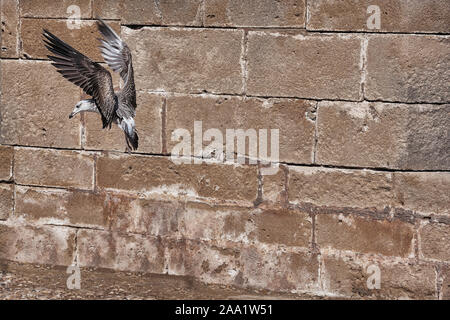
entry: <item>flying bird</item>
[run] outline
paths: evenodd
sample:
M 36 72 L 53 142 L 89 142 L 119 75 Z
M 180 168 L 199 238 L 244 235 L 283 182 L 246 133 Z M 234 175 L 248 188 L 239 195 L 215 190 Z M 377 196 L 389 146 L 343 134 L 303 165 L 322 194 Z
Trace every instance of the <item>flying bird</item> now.
M 82 100 L 78 102 L 69 117 L 70 118 L 81 112 L 92 112 L 99 113 L 103 124 L 103 128 L 111 127 L 114 121 L 124 132 L 127 152 L 138 149 L 138 135 L 135 126 L 136 94 L 131 52 L 126 43 L 122 41 L 115 31 L 102 20 L 98 18 L 97 27 L 103 38 L 99 38 L 101 54 L 109 67 L 114 71 L 119 73 L 124 85 L 120 91 L 114 92 L 111 74 L 103 66 L 87 57 L 45 29 L 43 31 L 45 47 L 54 55 L 47 56 L 62 76 L 83 89 L 85 93 L 93 98 Z

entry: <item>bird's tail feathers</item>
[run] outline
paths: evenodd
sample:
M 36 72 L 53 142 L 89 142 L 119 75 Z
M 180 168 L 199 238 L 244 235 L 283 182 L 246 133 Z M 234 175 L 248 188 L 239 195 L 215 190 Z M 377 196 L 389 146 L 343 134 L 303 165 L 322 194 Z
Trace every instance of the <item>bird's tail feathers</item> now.
M 139 140 L 134 120 L 132 117 L 123 117 L 120 122 L 120 126 L 124 132 L 126 140 L 127 145 L 129 149 L 136 150 L 138 147 L 138 140 Z
M 131 133 L 127 131 L 125 133 L 127 143 L 129 148 L 133 150 L 137 150 L 138 148 L 138 144 L 139 138 L 137 133 L 135 129 L 133 129 L 133 130 Z

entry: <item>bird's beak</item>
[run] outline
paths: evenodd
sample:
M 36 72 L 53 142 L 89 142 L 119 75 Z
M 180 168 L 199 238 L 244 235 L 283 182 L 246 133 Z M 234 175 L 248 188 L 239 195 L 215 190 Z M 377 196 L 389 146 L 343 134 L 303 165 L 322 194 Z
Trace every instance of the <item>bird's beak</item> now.
M 76 114 L 74 112 L 70 113 L 69 118 L 69 119 L 74 118 L 72 117 Z

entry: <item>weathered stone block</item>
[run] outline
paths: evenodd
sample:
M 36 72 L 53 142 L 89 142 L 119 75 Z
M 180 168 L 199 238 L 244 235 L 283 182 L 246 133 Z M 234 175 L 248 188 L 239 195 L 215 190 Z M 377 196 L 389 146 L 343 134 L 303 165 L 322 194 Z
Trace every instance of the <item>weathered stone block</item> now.
M 119 155 L 112 155 L 102 156 L 97 159 L 97 184 L 100 188 L 125 190 L 133 192 L 181 197 L 198 198 L 227 201 L 248 204 L 256 199 L 257 191 L 257 166 L 206 163 L 200 164 L 176 164 L 166 157 L 158 157 Z
M 253 224 L 251 220 L 253 216 L 251 212 L 248 208 L 243 208 L 227 206 L 218 206 L 193 202 L 188 202 L 186 206 L 185 210 L 179 214 L 180 231 L 182 236 L 187 239 L 196 240 L 211 240 L 248 241 L 249 234 L 253 228 Z
M 304 247 L 307 248 L 310 246 L 312 238 L 312 219 L 307 213 L 295 210 L 279 209 L 266 209 L 255 213 L 251 220 L 254 220 L 255 228 L 253 232 L 259 242 L 272 244 L 275 245 L 280 244 L 290 246 Z
M 106 19 L 121 19 L 123 24 L 130 25 L 170 25 L 199 26 L 202 24 L 202 0 L 176 0 L 154 1 L 130 0 L 93 0 L 94 17 L 99 16 Z
M 205 26 L 235 26 L 268 27 L 298 27 L 303 28 L 305 25 L 305 0 L 290 0 L 284 1 L 262 0 L 249 0 L 245 1 L 235 0 L 205 0 Z
M 287 166 L 280 165 L 278 172 L 274 175 L 264 175 L 260 178 L 262 178 L 262 200 L 282 205 L 286 204 L 287 195 L 286 191 L 287 179 Z
M 14 186 L 10 184 L 1 184 L 0 182 L 0 220 L 6 219 L 10 216 L 12 216 L 14 208 Z
M 450 48 L 450 38 L 446 36 L 394 35 L 381 35 L 369 37 L 367 49 L 367 72 L 365 88 L 365 95 L 367 99 L 400 102 L 445 103 L 450 100 L 450 62 L 447 58 Z
M 440 299 L 445 300 L 450 300 L 450 267 L 446 266 L 444 266 L 442 272 L 442 284 L 440 294 Z
M 207 283 L 218 283 L 232 285 L 240 287 L 248 287 L 260 289 L 269 289 L 277 291 L 318 290 L 318 257 L 306 251 L 296 252 L 286 251 L 280 248 L 262 248 L 257 246 L 247 245 L 243 246 L 235 243 L 229 243 L 224 246 L 206 242 L 180 239 L 171 241 L 168 246 L 168 274 L 190 275 L 198 278 Z
M 2 25 L 1 30 L 1 40 L 0 57 L 5 58 L 17 58 L 19 55 L 19 36 L 18 38 L 19 30 L 19 0 L 3 0 L 0 5 L 1 21 Z
M 139 272 L 154 273 L 164 273 L 164 249 L 160 240 L 156 238 L 133 234 L 121 234 L 95 230 L 80 230 L 78 233 L 78 249 L 79 265 L 83 267 L 96 267 Z
M 424 257 L 441 261 L 450 261 L 450 226 L 445 224 L 429 223 L 422 227 L 419 232 L 420 238 L 420 245 L 421 253 Z
M 18 184 L 42 186 L 65 187 L 92 190 L 94 181 L 93 172 L 94 174 L 94 161 L 92 156 L 83 152 L 67 151 L 27 148 L 18 148 L 15 152 L 15 180 Z
M 248 67 L 247 93 L 251 95 L 266 96 L 281 96 L 320 99 L 338 99 L 355 100 L 359 99 L 361 77 L 360 68 L 360 54 L 361 40 L 355 37 L 349 36 L 320 35 L 314 36 L 293 35 L 255 31 L 250 31 L 248 35 L 248 51 L 247 55 Z
M 291 167 L 289 169 L 289 182 L 288 189 L 290 203 L 311 203 L 320 206 L 338 207 L 375 208 L 382 209 L 393 204 L 393 196 L 392 173 L 378 172 L 367 170 L 346 170 L 319 168 L 301 167 Z
M 309 17 L 306 29 L 315 30 L 346 31 L 394 32 L 418 33 L 416 32 L 445 33 L 449 32 L 448 22 L 450 15 L 450 6 L 447 1 L 433 0 L 411 0 L 407 1 L 389 0 L 347 0 L 341 1 L 319 0 L 308 1 L 308 11 Z M 380 29 L 369 29 L 367 25 L 368 19 L 376 13 L 371 10 L 368 14 L 368 8 L 373 5 L 379 6 L 380 12 Z
M 337 257 L 325 255 L 321 264 L 322 280 L 323 289 L 330 293 L 358 299 L 365 298 L 388 299 L 436 299 L 436 274 L 434 266 L 425 263 L 403 262 L 391 262 L 380 260 L 376 258 L 364 259 L 356 259 L 349 256 L 345 256 Z M 367 284 L 370 277 L 374 275 L 373 270 L 367 269 L 371 265 L 378 267 L 380 271 L 380 289 L 369 289 Z
M 15 212 L 15 216 L 21 217 L 31 222 L 42 224 L 50 223 L 52 224 L 73 225 L 85 227 L 104 228 L 108 226 L 109 219 L 108 200 L 106 196 L 102 194 L 94 194 L 90 192 L 80 191 L 69 191 L 61 189 L 31 188 L 17 185 L 16 189 Z
M 0 223 L 0 241 L 2 244 L 0 251 L 0 258 L 13 261 L 25 263 L 32 263 L 58 265 L 62 265 L 66 266 L 72 264 L 74 258 L 73 254 L 75 241 L 75 229 L 63 227 L 53 227 L 44 226 L 40 227 L 11 225 L 4 223 Z
M 409 210 L 411 210 L 425 214 L 433 213 L 435 214 L 450 215 L 450 209 L 449 205 L 450 201 L 450 173 L 446 172 L 394 172 L 394 186 L 397 205 Z
M 11 147 L 4 146 L 0 146 L 0 180 L 5 181 L 12 179 L 13 165 L 14 149 Z
M 1 82 L 2 90 L 2 102 L 1 106 L 2 122 L 0 129 L 0 142 L 9 144 L 56 147 L 75 148 L 80 147 L 80 123 L 76 121 L 68 121 L 68 116 L 80 98 L 80 90 L 57 73 L 53 66 L 46 62 L 30 61 L 17 61 L 10 60 L 1 62 L 2 66 Z
M 108 207 L 110 211 L 109 215 L 112 221 L 111 226 L 112 230 L 124 233 L 134 233 L 149 236 L 177 236 L 179 231 L 179 224 L 184 207 L 184 203 L 143 199 L 137 199 L 129 197 L 117 195 L 109 195 L 107 199 Z
M 199 93 L 204 91 L 216 93 L 242 93 L 241 47 L 243 40 L 243 31 L 237 30 L 182 29 L 178 28 L 143 28 L 137 31 L 123 26 L 122 31 L 123 39 L 129 46 L 135 57 L 133 61 L 135 66 L 136 86 L 142 90 L 182 92 L 180 93 Z
M 380 254 L 388 256 L 396 256 L 407 257 L 413 253 L 414 225 L 398 220 L 389 221 L 387 220 L 378 220 L 352 215 L 343 215 L 319 214 L 316 218 L 316 240 L 321 248 L 330 247 L 341 250 L 348 250 L 356 252 Z
M 397 169 L 424 169 L 433 170 L 450 168 L 450 159 L 447 146 L 450 142 L 450 138 L 447 133 L 449 109 L 449 105 L 436 106 L 432 105 L 412 105 L 373 103 L 329 102 L 320 102 L 318 114 L 318 139 L 316 159 L 317 163 L 331 165 L 371 167 L 383 167 Z
M 250 246 L 243 249 L 240 258 L 242 269 L 242 275 L 237 279 L 242 279 L 243 286 L 261 289 L 270 288 L 275 291 L 294 291 L 307 290 L 312 291 L 318 289 L 318 274 L 319 264 L 317 256 L 306 251 L 292 252 L 286 252 L 282 250 L 274 250 L 270 248 L 264 249 Z
M 235 97 L 207 96 L 193 96 L 176 95 L 167 98 L 167 119 L 166 134 L 169 153 L 178 142 L 172 139 L 172 135 L 175 130 L 181 128 L 186 129 L 190 132 L 192 141 L 194 141 L 194 121 L 201 121 L 202 131 L 199 135 L 203 138 L 205 132 L 210 129 L 218 129 L 222 134 L 224 147 L 222 151 L 227 152 L 225 147 L 227 140 L 226 133 L 227 129 L 255 130 L 258 147 L 258 158 L 261 153 L 262 145 L 258 142 L 261 135 L 260 130 L 266 131 L 267 155 L 274 155 L 270 152 L 274 146 L 271 142 L 271 130 L 275 129 L 279 130 L 279 161 L 294 163 L 311 163 L 313 157 L 315 122 L 309 118 L 309 113 L 315 110 L 315 102 L 290 99 L 259 99 L 253 98 L 243 99 Z M 246 148 L 245 155 L 249 154 L 250 139 L 246 139 Z M 203 140 L 203 149 L 212 142 Z M 235 144 L 234 152 L 239 152 Z

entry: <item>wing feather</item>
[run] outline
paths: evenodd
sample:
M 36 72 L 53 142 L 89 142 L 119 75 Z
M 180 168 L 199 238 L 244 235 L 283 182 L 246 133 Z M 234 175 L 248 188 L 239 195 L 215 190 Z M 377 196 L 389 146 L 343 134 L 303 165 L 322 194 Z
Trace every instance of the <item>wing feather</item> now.
M 122 41 L 115 31 L 106 24 L 105 24 L 103 20 L 97 19 L 97 25 L 99 30 L 103 37 L 103 39 L 98 39 L 101 43 L 100 47 L 101 53 L 105 61 L 111 69 L 115 71 L 120 73 L 121 78 L 126 82 L 129 70 L 129 66 L 131 66 L 131 53 L 126 43 Z

